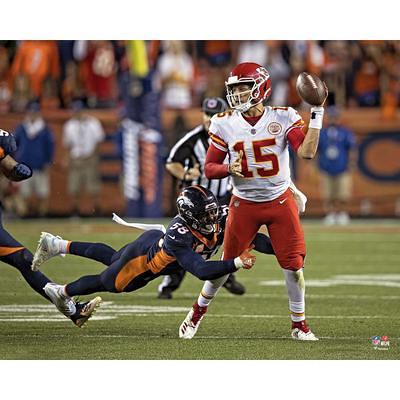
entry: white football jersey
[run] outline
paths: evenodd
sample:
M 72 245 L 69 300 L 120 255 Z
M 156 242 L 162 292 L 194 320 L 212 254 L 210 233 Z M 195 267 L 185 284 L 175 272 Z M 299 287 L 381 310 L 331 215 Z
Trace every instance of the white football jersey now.
M 304 126 L 304 122 L 296 110 L 290 107 L 273 107 L 267 106 L 262 116 L 254 126 L 248 123 L 240 112 L 236 111 L 217 114 L 212 118 L 209 130 L 213 146 L 227 153 L 231 163 L 237 158 L 242 149 L 243 154 L 242 163 L 242 172 L 244 178 L 233 176 L 233 195 L 252 201 L 261 202 L 274 200 L 287 190 L 291 181 L 290 173 L 288 143 L 287 136 L 291 129 Z

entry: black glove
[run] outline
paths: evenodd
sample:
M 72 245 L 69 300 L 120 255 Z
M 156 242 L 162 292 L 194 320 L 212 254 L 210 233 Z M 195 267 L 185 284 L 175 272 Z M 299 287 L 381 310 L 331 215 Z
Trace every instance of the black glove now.
M 0 130 L 0 159 L 3 159 L 6 155 L 11 154 L 17 150 L 17 145 L 14 136 L 8 132 L 1 129 Z
M 31 177 L 33 172 L 31 168 L 27 165 L 22 163 L 18 163 L 13 169 L 10 175 L 9 174 L 9 179 L 13 181 L 20 181 L 25 180 Z

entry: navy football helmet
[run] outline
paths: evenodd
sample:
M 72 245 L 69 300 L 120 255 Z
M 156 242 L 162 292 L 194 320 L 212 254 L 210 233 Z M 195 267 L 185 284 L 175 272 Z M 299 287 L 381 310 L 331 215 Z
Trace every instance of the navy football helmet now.
M 185 187 L 178 197 L 176 203 L 179 215 L 189 226 L 203 234 L 208 234 L 216 232 L 218 228 L 217 227 L 222 215 L 220 206 L 217 199 L 211 191 L 199 185 Z

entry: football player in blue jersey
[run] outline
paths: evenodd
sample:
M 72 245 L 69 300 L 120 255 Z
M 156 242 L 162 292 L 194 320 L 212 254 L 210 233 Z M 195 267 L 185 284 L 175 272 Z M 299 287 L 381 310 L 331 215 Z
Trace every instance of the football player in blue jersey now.
M 20 272 L 27 283 L 40 295 L 50 301 L 44 290 L 45 285 L 52 282 L 45 275 L 38 271 L 34 272 L 31 268 L 31 264 L 33 260 L 33 255 L 27 248 L 11 236 L 4 228 L 2 224 L 2 206 L 0 203 L 0 261 L 8 264 L 14 267 Z M 28 179 L 32 176 L 32 169 L 27 165 L 23 163 L 19 163 L 12 158 L 11 154 L 16 151 L 17 147 L 15 139 L 12 134 L 0 129 L 0 170 L 10 181 L 20 181 Z M 73 321 L 79 327 L 83 325 L 91 315 L 97 303 L 95 300 L 85 303 L 76 303 L 66 300 L 59 303 L 59 310 Z
M 171 221 L 165 233 L 159 230 L 148 230 L 133 242 L 126 245 L 117 251 L 106 244 L 68 241 L 43 231 L 32 264 L 32 269 L 37 270 L 45 261 L 59 254 L 74 254 L 104 263 L 107 267 L 101 274 L 84 276 L 66 285 L 47 283 L 43 290 L 55 302 L 73 301 L 72 296 L 86 295 L 98 292 L 131 292 L 141 288 L 159 276 L 171 274 L 182 268 L 202 280 L 216 279 L 241 269 L 249 269 L 255 264 L 256 258 L 251 252 L 254 247 L 258 251 L 269 254 L 274 254 L 269 238 L 262 234 L 258 233 L 252 245 L 235 259 L 222 261 L 207 261 L 216 253 L 223 242 L 225 224 L 227 216 L 227 207 L 221 208 L 216 198 L 211 191 L 201 186 L 191 186 L 183 189 L 176 201 L 178 215 Z

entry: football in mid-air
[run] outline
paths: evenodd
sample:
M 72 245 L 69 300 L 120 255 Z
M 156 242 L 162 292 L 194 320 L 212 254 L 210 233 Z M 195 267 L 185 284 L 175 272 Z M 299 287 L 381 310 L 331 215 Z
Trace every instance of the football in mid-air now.
M 306 72 L 299 73 L 296 83 L 296 88 L 298 93 L 302 100 L 309 104 L 313 106 L 318 106 L 322 105 L 325 100 L 328 93 L 328 90 L 324 82 L 317 76 Z

